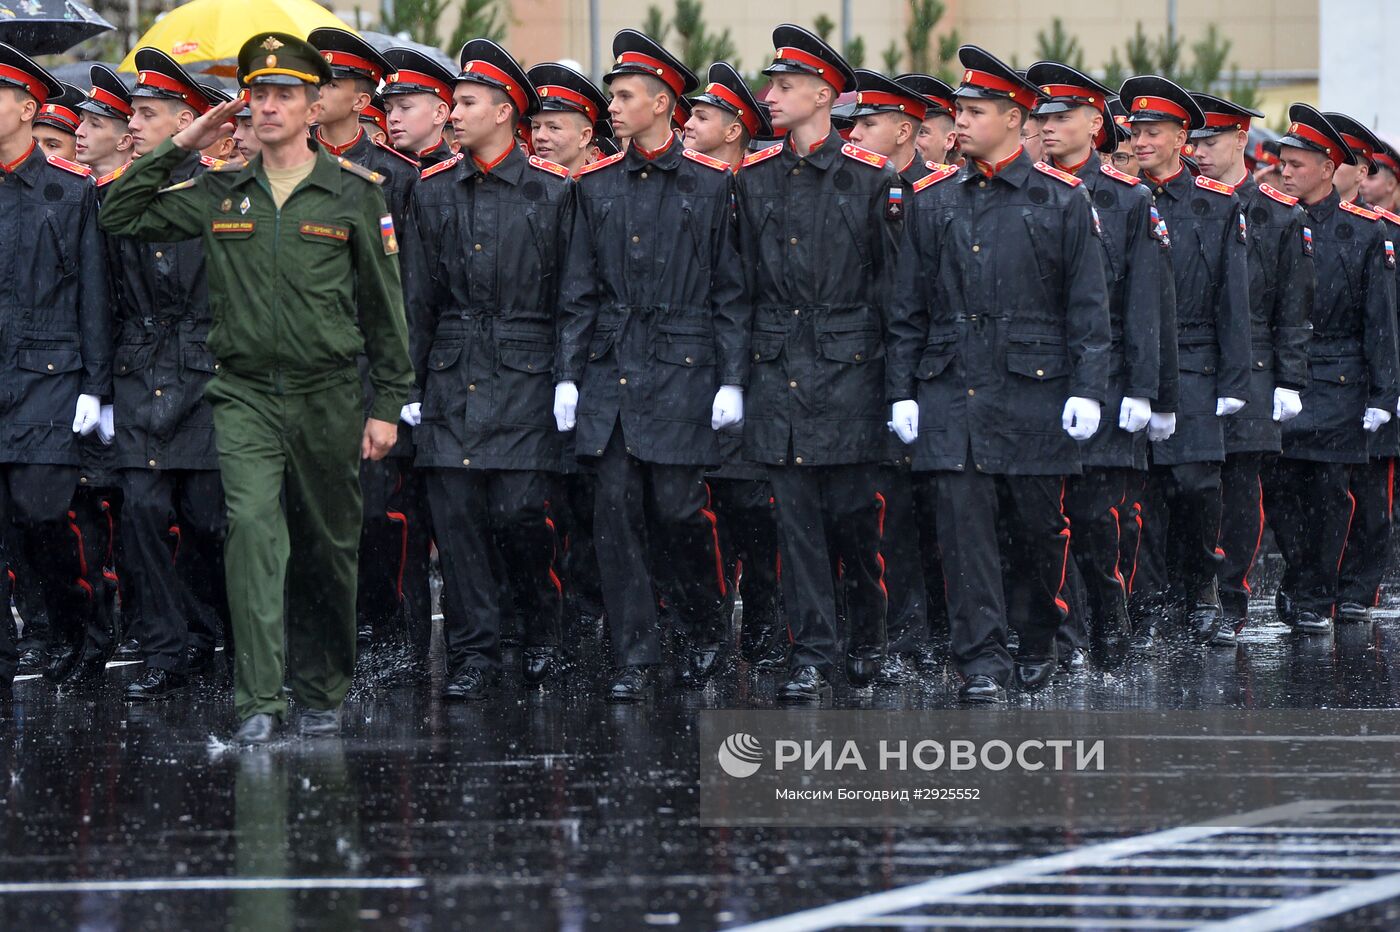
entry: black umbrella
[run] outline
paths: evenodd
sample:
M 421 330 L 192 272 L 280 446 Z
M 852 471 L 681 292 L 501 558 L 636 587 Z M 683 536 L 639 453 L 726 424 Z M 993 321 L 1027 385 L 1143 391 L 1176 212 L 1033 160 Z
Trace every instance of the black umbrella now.
M 31 56 L 63 53 L 78 43 L 104 32 L 114 30 L 115 26 L 89 7 L 75 0 L 22 0 L 17 3 L 0 5 L 0 40 Z

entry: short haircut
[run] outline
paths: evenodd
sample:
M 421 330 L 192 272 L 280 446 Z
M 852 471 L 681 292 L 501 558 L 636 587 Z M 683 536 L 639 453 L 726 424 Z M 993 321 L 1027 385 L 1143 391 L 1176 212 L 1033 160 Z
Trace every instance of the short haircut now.
M 676 94 L 673 88 L 659 78 L 649 75 L 640 75 L 649 92 L 654 96 L 666 96 L 670 105 L 670 109 L 674 110 L 677 103 Z

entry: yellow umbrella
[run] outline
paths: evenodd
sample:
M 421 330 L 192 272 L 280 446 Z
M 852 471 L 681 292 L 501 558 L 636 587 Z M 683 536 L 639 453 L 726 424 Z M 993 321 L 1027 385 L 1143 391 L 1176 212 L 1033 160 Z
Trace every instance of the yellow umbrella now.
M 325 26 L 351 29 L 348 25 L 313 0 L 193 0 L 165 13 L 137 43 L 135 48 L 152 47 L 170 54 L 177 62 L 195 72 L 235 77 L 237 53 L 246 40 L 259 32 L 276 31 L 305 37 L 314 29 Z M 135 72 L 133 49 L 119 65 L 119 71 Z

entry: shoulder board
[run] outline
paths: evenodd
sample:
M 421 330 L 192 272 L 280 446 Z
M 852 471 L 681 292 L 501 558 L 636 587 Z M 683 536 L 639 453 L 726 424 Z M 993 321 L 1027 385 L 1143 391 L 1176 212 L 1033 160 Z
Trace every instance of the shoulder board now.
M 424 169 L 420 173 L 420 180 L 425 180 L 436 174 L 446 170 L 459 163 L 464 157 L 460 152 L 450 158 Z
M 1122 171 L 1117 169 L 1107 162 L 1101 165 L 1100 171 L 1107 176 L 1126 185 L 1135 186 L 1141 183 L 1140 179 Z
M 1400 226 L 1400 215 L 1383 208 L 1376 207 L 1372 209 L 1378 216 L 1394 225 Z
M 88 166 L 59 157 L 50 155 L 46 157 L 49 164 L 79 176 L 86 177 L 91 175 L 92 171 Z
M 926 167 L 935 172 L 942 171 L 946 169 L 951 169 L 956 171 L 959 166 L 950 164 L 933 162 L 934 161 L 926 161 Z
M 882 169 L 888 163 L 888 157 L 879 154 L 851 143 L 847 143 L 842 146 L 841 153 L 850 158 Z
M 1274 200 L 1287 206 L 1294 206 L 1300 200 L 1296 197 L 1288 195 L 1267 184 L 1261 184 L 1257 186 L 1262 194 Z
M 1048 164 L 1042 161 L 1036 161 L 1033 167 L 1042 173 L 1045 174 L 1073 187 L 1081 185 L 1082 181 L 1076 176 Z
M 528 160 L 530 165 L 535 168 L 555 175 L 562 178 L 569 178 L 569 170 L 563 166 L 537 156 L 531 155 Z
M 683 150 L 684 157 L 710 168 L 719 171 L 723 171 L 729 168 L 729 164 L 723 161 L 704 154 L 689 148 Z
M 218 159 L 203 154 L 200 159 L 200 164 L 206 168 L 218 170 L 224 167 L 228 163 L 224 160 Z
M 741 167 L 748 167 L 766 160 L 777 155 L 782 151 L 783 143 L 778 143 L 767 148 L 753 152 L 746 156 L 741 163 Z
M 917 193 L 928 187 L 957 173 L 959 167 L 951 165 L 940 165 L 930 162 L 931 173 L 916 181 L 912 186 L 912 192 Z
M 211 172 L 232 172 L 239 171 L 246 167 L 246 163 L 240 161 L 209 159 L 206 162 L 206 157 L 201 157 L 201 164 L 206 166 L 207 170 Z
M 1195 183 L 1197 187 L 1215 192 L 1224 195 L 1229 195 L 1234 193 L 1234 187 L 1219 181 L 1201 175 L 1196 177 Z
M 337 157 L 337 162 L 342 169 L 375 184 L 383 184 L 386 178 L 380 173 L 366 168 L 343 157 Z
M 601 160 L 591 163 L 579 169 L 575 174 L 575 178 L 580 178 L 587 174 L 611 165 L 615 164 L 624 158 L 625 152 L 618 152 Z
M 417 169 L 421 165 L 417 160 L 411 157 L 376 138 L 371 138 L 371 144 L 384 151 L 392 154 L 403 160 Z
M 107 185 L 123 175 L 126 170 L 130 167 L 131 162 L 127 162 L 107 174 L 96 179 L 95 184 L 99 187 Z
M 1350 202 L 1342 201 L 1339 206 L 1344 210 L 1368 220 L 1378 220 L 1380 216 L 1376 213 Z
M 165 193 L 192 188 L 198 180 L 197 176 L 167 187 L 159 189 L 158 193 Z

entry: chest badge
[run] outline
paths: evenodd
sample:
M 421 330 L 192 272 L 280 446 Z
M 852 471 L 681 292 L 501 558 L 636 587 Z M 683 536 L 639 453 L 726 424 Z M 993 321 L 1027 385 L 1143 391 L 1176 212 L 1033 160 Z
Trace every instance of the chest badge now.
M 1313 235 L 1310 227 L 1304 226 L 1301 234 L 1303 255 L 1308 256 L 1313 256 Z
M 1384 244 L 1385 254 L 1385 260 L 1387 269 L 1394 270 L 1396 267 L 1396 254 L 1394 245 L 1391 240 L 1386 240 Z
M 248 212 L 251 206 L 250 199 L 245 195 L 239 206 L 240 213 L 244 215 Z
M 220 212 L 226 213 L 230 211 L 232 207 L 232 200 L 225 198 L 220 205 Z
M 903 188 L 899 185 L 892 185 L 889 190 L 885 213 L 886 219 L 893 221 L 902 219 L 904 209 L 903 204 Z

